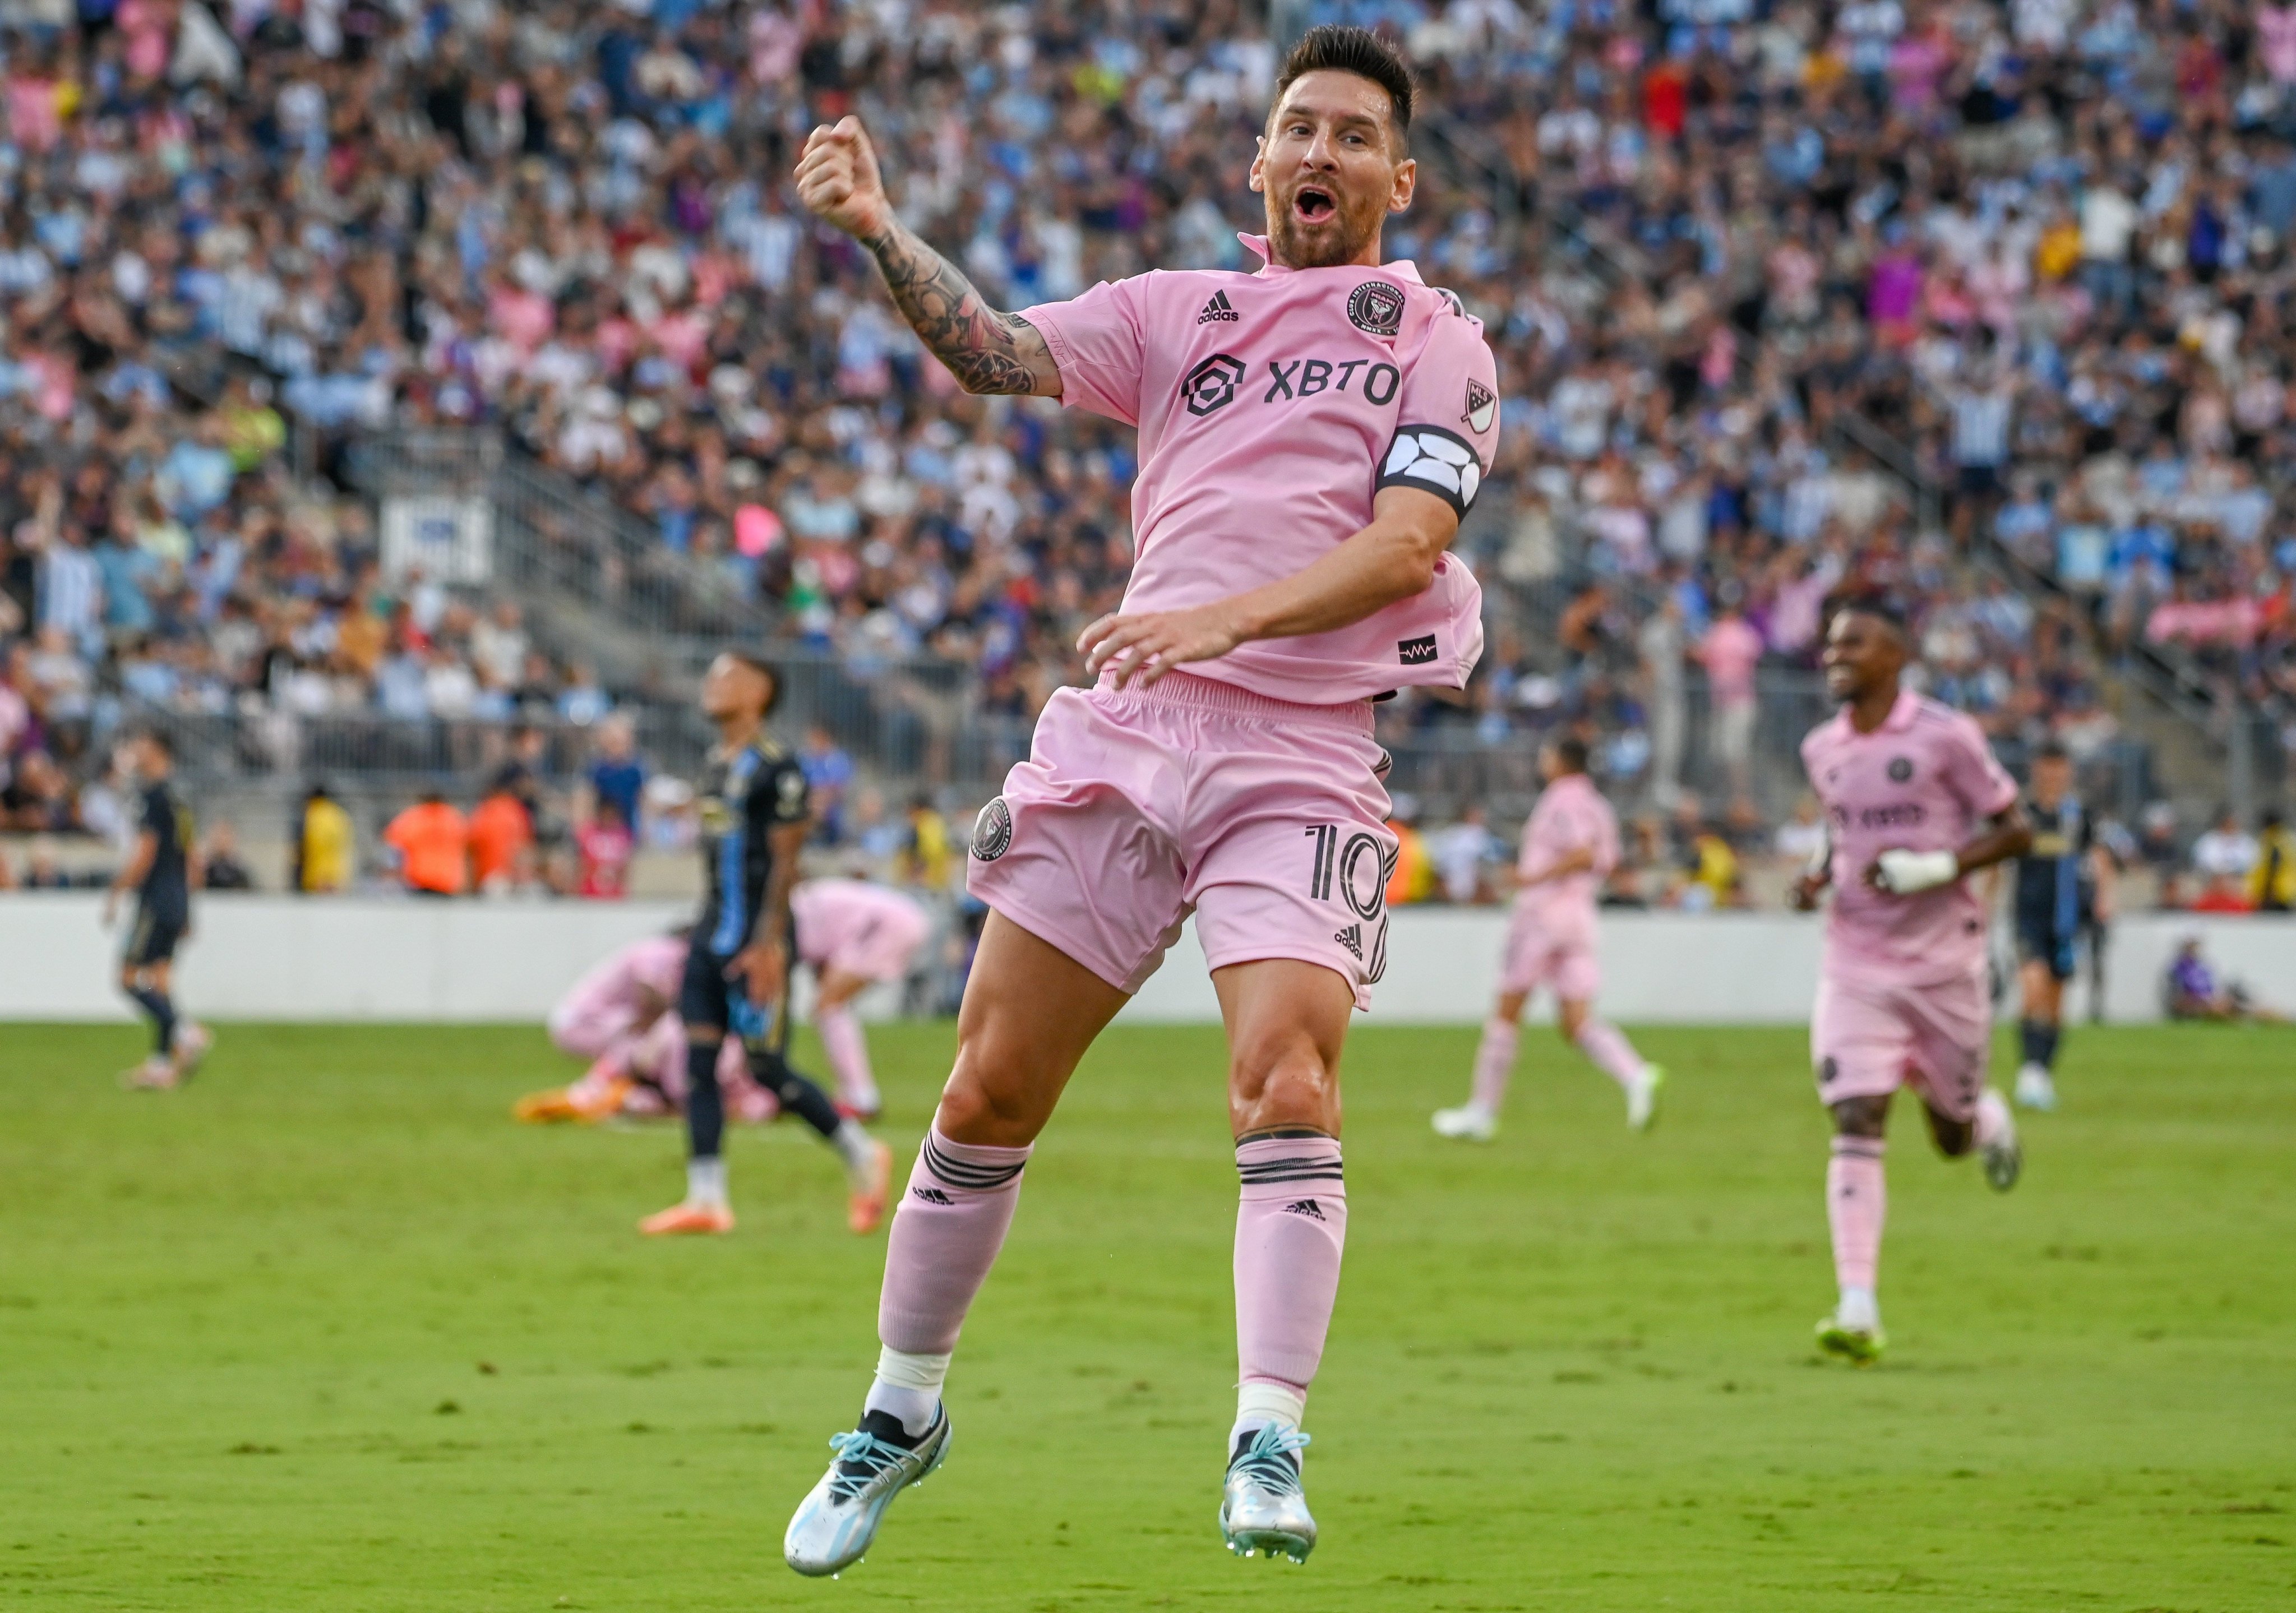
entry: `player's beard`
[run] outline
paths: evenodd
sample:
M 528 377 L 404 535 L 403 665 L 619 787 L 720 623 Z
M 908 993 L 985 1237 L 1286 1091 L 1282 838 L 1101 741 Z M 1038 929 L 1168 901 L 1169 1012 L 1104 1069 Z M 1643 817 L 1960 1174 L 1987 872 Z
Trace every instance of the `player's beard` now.
M 1335 206 L 1330 217 L 1313 226 L 1303 226 L 1293 211 L 1292 195 L 1268 198 L 1267 211 L 1272 259 L 1282 266 L 1296 269 L 1341 266 L 1355 261 L 1379 231 L 1386 210 L 1382 201 L 1351 201 L 1331 185 L 1319 185 L 1334 197 Z

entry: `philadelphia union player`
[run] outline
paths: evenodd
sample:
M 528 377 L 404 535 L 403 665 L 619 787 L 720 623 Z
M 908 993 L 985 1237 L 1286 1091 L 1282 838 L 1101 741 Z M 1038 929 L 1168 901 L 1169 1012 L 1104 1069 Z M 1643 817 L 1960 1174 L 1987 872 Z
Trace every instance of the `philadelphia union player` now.
M 1228 1029 L 1230 1109 L 1242 1191 L 1234 1253 L 1240 1392 L 1218 1519 L 1231 1550 L 1304 1559 L 1317 1537 L 1301 1488 L 1302 1412 L 1333 1311 L 1346 1221 L 1338 1067 L 1350 1009 L 1364 1005 L 1385 961 L 1383 888 L 1396 855 L 1370 701 L 1401 684 L 1462 685 L 1481 648 L 1479 590 L 1447 549 L 1491 460 L 1497 432 L 1496 366 L 1477 323 L 1406 263 L 1382 263 L 1382 225 L 1412 201 L 1411 78 L 1392 49 L 1360 29 L 1317 28 L 1287 58 L 1249 179 L 1264 196 L 1267 238 L 1242 238 L 1267 262 L 1256 272 L 1154 272 L 1015 315 L 990 309 L 962 274 L 898 222 L 857 119 L 813 132 L 796 173 L 805 204 L 869 250 L 909 323 L 971 391 L 1051 397 L 1138 427 L 1141 469 L 1132 494 L 1137 560 L 1120 612 L 1091 624 L 1079 642 L 1096 686 L 1059 691 L 973 837 L 969 887 L 993 909 L 966 988 L 955 1065 L 892 1225 L 878 1326 L 882 1349 L 859 1425 L 790 1523 L 784 1553 L 799 1572 L 827 1575 L 860 1558 L 894 1494 L 936 1468 L 949 1449 L 942 1387 L 962 1323 L 1004 1240 L 1030 1149 L 1084 1051 L 1154 968 L 1192 909 Z
M 1985 1083 L 1990 1027 L 1986 906 L 1965 876 L 2025 852 L 2032 837 L 2015 790 L 1973 719 L 1902 686 L 1910 646 L 1904 618 L 1887 598 L 1868 594 L 1836 605 L 1822 653 L 1827 691 L 1841 710 L 1805 738 L 1800 750 L 1812 786 L 1827 810 L 1830 849 L 1796 884 L 1796 905 L 1811 908 L 1829 882 L 1833 888 L 1810 1036 L 1819 1093 L 1835 1124 L 1825 1188 L 1839 1290 L 1836 1311 L 1817 1324 L 1820 1347 L 1859 1364 L 1871 1364 L 1884 1348 L 1875 1286 L 1885 1203 L 1882 1155 L 1890 1101 L 1901 1085 L 1920 1096 L 1935 1143 L 1949 1158 L 1980 1152 L 1988 1182 L 1999 1191 L 2014 1186 L 2021 1161 L 2009 1105 Z

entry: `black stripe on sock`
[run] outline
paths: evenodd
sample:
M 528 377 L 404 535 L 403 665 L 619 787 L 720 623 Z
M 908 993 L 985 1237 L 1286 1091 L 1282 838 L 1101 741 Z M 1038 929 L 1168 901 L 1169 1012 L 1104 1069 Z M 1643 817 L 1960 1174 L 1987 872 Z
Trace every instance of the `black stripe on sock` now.
M 1026 1159 L 1006 1166 L 982 1166 L 954 1159 L 937 1145 L 930 1133 L 922 1143 L 922 1152 L 927 1171 L 948 1184 L 971 1191 L 992 1191 L 1012 1183 L 1025 1168 Z

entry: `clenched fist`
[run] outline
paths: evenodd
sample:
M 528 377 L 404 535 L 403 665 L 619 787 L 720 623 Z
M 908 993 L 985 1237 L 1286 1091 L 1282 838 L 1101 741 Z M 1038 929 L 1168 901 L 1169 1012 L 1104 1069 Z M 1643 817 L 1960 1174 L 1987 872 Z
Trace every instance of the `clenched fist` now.
M 808 211 L 849 234 L 864 240 L 884 232 L 892 216 L 870 138 L 857 118 L 848 115 L 832 127 L 818 127 L 809 135 L 794 173 L 800 196 Z

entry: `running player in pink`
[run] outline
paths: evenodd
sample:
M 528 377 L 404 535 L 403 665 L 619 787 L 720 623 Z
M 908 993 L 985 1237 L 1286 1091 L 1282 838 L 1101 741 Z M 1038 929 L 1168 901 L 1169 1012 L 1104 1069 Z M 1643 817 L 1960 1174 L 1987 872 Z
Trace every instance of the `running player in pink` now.
M 528 1122 L 598 1121 L 618 1114 L 656 1115 L 683 1108 L 687 1044 L 675 1003 L 689 948 L 682 934 L 645 938 L 615 952 L 580 978 L 553 1009 L 545 1020 L 548 1035 L 562 1052 L 590 1061 L 585 1075 L 570 1085 L 528 1093 L 513 1108 L 515 1118 Z M 718 1080 L 729 1109 L 741 1119 L 761 1122 L 774 1118 L 779 1109 L 772 1095 L 748 1079 L 746 1061 L 737 1044 L 718 1062 Z
M 803 201 L 870 251 L 912 327 L 972 392 L 1051 396 L 1138 427 L 1135 566 L 1121 611 L 1091 624 L 1079 642 L 1097 686 L 1058 691 L 1042 711 L 1031 752 L 975 824 L 970 888 L 991 906 L 960 1014 L 958 1057 L 892 1227 L 878 1325 L 882 1352 L 860 1424 L 791 1521 L 784 1555 L 800 1573 L 832 1574 L 861 1557 L 893 1494 L 936 1467 L 948 1448 L 942 1387 L 962 1323 L 1003 1242 L 1031 1147 L 1080 1057 L 1193 913 L 1228 1029 L 1230 1109 L 1242 1191 L 1234 1253 L 1240 1391 L 1219 1521 L 1230 1549 L 1306 1558 L 1316 1536 L 1300 1484 L 1301 1421 L 1334 1306 L 1346 1220 L 1338 1071 L 1349 1018 L 1382 972 L 1387 939 L 1383 889 L 1396 855 L 1369 702 L 1401 684 L 1462 685 L 1481 649 L 1478 587 L 1447 549 L 1491 460 L 1498 430 L 1495 364 L 1477 323 L 1405 262 L 1382 263 L 1382 222 L 1409 206 L 1417 172 L 1406 150 L 1414 86 L 1400 57 L 1365 29 L 1311 29 L 1284 62 L 1249 183 L 1264 196 L 1267 238 L 1243 238 L 1266 264 L 1256 272 L 1152 272 L 1014 316 L 990 309 L 964 275 L 898 222 L 857 119 L 813 132 L 797 170 Z
M 1643 1059 L 1621 1032 L 1592 1012 L 1601 978 L 1596 949 L 1596 897 L 1603 880 L 1618 862 L 1620 841 L 1616 815 L 1587 773 L 1587 747 L 1577 737 L 1562 736 L 1542 747 L 1538 760 L 1546 785 L 1525 825 L 1517 867 L 1519 889 L 1505 945 L 1499 995 L 1478 1046 L 1469 1102 L 1435 1113 L 1433 1129 L 1447 1138 L 1491 1142 L 1517 1051 L 1521 1016 L 1532 993 L 1546 984 L 1557 995 L 1559 1030 L 1623 1089 L 1629 1126 L 1645 1130 L 1653 1119 L 1664 1071 Z
M 931 928 L 926 912 L 908 897 L 885 887 L 848 879 L 820 879 L 800 883 L 791 894 L 799 961 L 814 970 L 817 987 L 812 1018 L 839 1086 L 840 1108 L 865 1121 L 875 1119 L 882 1107 L 861 1027 L 853 1009 L 854 999 L 871 984 L 903 980 Z
M 1817 1325 L 1820 1347 L 1863 1365 L 1878 1359 L 1885 1342 L 1876 1301 L 1876 1273 L 1885 1206 L 1882 1154 L 1890 1099 L 1907 1085 L 1921 1097 L 1935 1143 L 1949 1158 L 1980 1151 L 1988 1183 L 2003 1192 L 2014 1185 L 2022 1161 L 2008 1103 L 1985 1082 L 1990 1024 L 1986 906 L 1965 876 L 2024 852 L 2032 837 L 2015 790 L 1972 719 L 1901 686 L 1910 643 L 1903 615 L 1884 597 L 1860 594 L 1835 605 L 1822 656 L 1828 693 L 1842 708 L 1806 737 L 1800 751 L 1811 784 L 1827 811 L 1831 846 L 1795 886 L 1796 905 L 1811 909 L 1828 883 L 1833 887 L 1811 1032 L 1818 1094 L 1833 1113 L 1835 1133 L 1825 1188 L 1840 1295 L 1835 1312 Z

